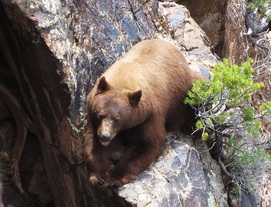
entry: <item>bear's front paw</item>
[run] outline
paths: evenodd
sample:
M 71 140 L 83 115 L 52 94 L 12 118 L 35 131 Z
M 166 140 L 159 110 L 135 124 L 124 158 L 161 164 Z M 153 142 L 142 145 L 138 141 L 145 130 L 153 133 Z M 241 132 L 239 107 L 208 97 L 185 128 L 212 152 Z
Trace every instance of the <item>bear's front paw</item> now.
M 136 175 L 128 174 L 130 175 L 126 175 L 120 179 L 114 178 L 115 177 L 110 177 L 106 180 L 105 181 L 103 185 L 103 187 L 120 187 L 127 183 L 131 180 L 135 179 L 136 177 Z
M 109 178 L 104 182 L 103 186 L 104 188 L 109 187 L 119 187 L 125 184 L 126 183 L 124 183 L 120 180 L 113 178 Z

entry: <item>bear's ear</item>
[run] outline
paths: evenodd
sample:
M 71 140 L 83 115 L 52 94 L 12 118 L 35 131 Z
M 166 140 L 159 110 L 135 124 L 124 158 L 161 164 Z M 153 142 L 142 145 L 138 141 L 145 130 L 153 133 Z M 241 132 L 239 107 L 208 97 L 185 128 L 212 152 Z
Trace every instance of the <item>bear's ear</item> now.
M 106 80 L 104 76 L 99 80 L 98 87 L 98 93 L 101 93 L 106 91 L 109 90 L 109 85 Z
M 132 106 L 135 107 L 137 106 L 139 102 L 142 95 L 142 91 L 140 90 L 138 90 L 138 91 L 131 93 L 128 94 L 129 101 Z

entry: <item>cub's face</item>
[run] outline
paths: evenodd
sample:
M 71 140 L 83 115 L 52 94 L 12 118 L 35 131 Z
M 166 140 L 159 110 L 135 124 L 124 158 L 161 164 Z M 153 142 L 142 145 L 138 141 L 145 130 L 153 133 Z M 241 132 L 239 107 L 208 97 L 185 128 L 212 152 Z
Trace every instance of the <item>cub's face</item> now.
M 92 104 L 91 111 L 91 116 L 93 119 L 94 124 L 97 128 L 97 136 L 98 134 L 100 144 L 107 147 L 117 134 L 127 128 L 127 124 L 129 119 L 132 115 L 132 109 L 128 102 L 122 101 L 113 96 L 109 96 L 104 94 L 101 94 L 96 97 Z

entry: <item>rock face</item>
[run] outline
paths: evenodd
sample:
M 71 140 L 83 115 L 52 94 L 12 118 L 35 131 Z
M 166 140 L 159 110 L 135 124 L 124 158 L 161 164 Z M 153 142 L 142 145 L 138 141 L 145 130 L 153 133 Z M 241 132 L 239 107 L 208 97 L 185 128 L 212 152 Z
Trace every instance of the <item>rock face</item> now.
M 184 137 L 179 141 L 175 141 L 169 136 L 162 154 L 158 162 L 140 175 L 137 180 L 117 190 L 99 188 L 88 183 L 82 154 L 84 137 L 83 132 L 85 124 L 86 96 L 97 77 L 115 61 L 126 53 L 132 45 L 144 39 L 149 39 L 155 37 L 164 38 L 176 45 L 184 52 L 192 69 L 197 70 L 209 78 L 209 70 L 217 61 L 210 51 L 208 38 L 191 17 L 185 7 L 174 4 L 169 6 L 155 1 L 142 0 L 72 1 L 66 1 L 6 0 L 1 0 L 0 7 L 0 32 L 1 60 L 5 67 L 0 67 L 0 79 L 18 99 L 35 125 L 35 133 L 29 133 L 20 163 L 22 187 L 24 191 L 23 195 L 17 195 L 11 185 L 4 186 L 3 204 L 26 206 L 119 206 L 145 206 L 158 204 L 162 206 L 213 206 L 218 205 L 227 207 L 227 196 L 222 185 L 219 168 L 207 153 L 200 153 L 199 144 L 194 145 Z M 7 120 L 14 122 L 14 117 L 9 114 L 5 115 L 5 110 L 0 110 L 0 117 L 9 117 L 0 120 L 1 124 Z M 8 149 L 11 157 L 12 150 Z M 154 190 L 152 184 L 158 188 Z
M 228 0 L 213 0 L 209 1 L 205 0 L 194 1 L 186 0 L 178 0 L 177 2 L 187 7 L 191 14 L 193 18 L 203 30 L 209 38 L 211 43 L 214 47 L 215 51 L 218 55 L 223 57 L 223 54 L 221 53 L 223 46 L 224 42 L 225 24 L 225 17 Z
M 258 37 L 254 38 L 250 38 L 244 34 L 247 33 L 247 29 L 245 25 L 246 1 L 242 1 L 241 5 L 238 0 L 230 0 L 227 7 L 225 28 L 225 42 L 223 50 L 224 57 L 227 57 L 232 64 L 239 64 L 245 61 L 250 57 L 254 58 L 255 77 L 255 81 L 260 81 L 264 83 L 264 87 L 253 96 L 253 107 L 258 108 L 260 104 L 271 100 L 270 85 L 270 78 L 271 74 L 270 70 L 266 70 L 266 68 L 270 68 L 270 42 L 267 36 L 268 34 L 264 33 Z M 244 200 L 249 200 L 251 206 L 262 206 L 266 207 L 270 206 L 271 202 L 270 191 L 271 193 L 271 169 L 270 167 L 263 177 L 259 179 L 254 192 L 248 196 L 244 193 L 241 200 L 242 206 L 247 206 L 246 201 Z M 271 146 L 270 127 L 270 120 L 265 117 L 262 121 L 263 136 L 258 140 L 259 144 L 258 145 L 266 149 L 270 153 Z M 262 40 L 257 43 L 266 47 L 260 47 L 253 43 L 258 41 L 260 39 Z M 260 18 L 258 13 L 257 18 L 258 22 L 260 22 Z
M 245 24 L 245 19 L 244 17 L 246 5 L 244 1 L 241 4 L 236 2 L 236 0 L 229 0 L 228 2 L 228 6 L 226 7 L 225 26 L 225 32 L 224 45 L 222 49 L 223 58 L 224 57 L 228 58 L 230 64 L 239 64 L 242 62 L 246 61 L 248 57 L 250 57 L 249 51 L 248 51 L 246 39 L 243 35 L 246 31 Z
M 182 50 L 183 53 L 186 54 L 186 58 L 189 64 L 191 69 L 198 71 L 202 74 L 209 78 L 209 70 L 217 61 L 216 57 L 211 53 L 210 47 L 211 43 L 209 39 L 206 35 L 190 15 L 188 10 L 184 6 L 178 5 L 171 7 L 165 7 L 162 2 L 159 7 L 159 15 L 163 21 L 156 23 L 161 27 L 166 28 L 167 35 L 162 36 L 166 37 L 170 35 L 170 41 Z M 161 32 L 155 34 L 155 36 L 161 36 Z
M 220 168 L 211 158 L 205 144 L 203 143 L 197 143 L 196 146 L 205 146 L 200 149 L 194 148 L 190 137 L 178 134 L 169 134 L 162 154 L 156 162 L 145 171 L 140 174 L 136 180 L 119 188 L 119 195 L 136 206 L 145 206 L 152 207 L 159 206 L 163 207 L 172 206 L 197 206 L 201 207 L 212 206 L 219 206 L 224 207 L 228 206 L 227 201 L 227 194 L 223 193 L 224 187 L 220 174 Z M 201 151 L 200 155 L 197 150 Z M 205 151 L 208 153 L 203 153 Z

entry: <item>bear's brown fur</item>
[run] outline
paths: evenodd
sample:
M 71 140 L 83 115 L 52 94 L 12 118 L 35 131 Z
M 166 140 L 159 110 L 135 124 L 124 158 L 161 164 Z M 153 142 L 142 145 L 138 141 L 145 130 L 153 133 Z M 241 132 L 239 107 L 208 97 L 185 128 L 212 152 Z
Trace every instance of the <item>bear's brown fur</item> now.
M 191 108 L 183 103 L 185 97 L 187 92 L 192 86 L 192 82 L 197 79 L 202 79 L 201 75 L 189 69 L 189 67 L 182 53 L 173 45 L 163 40 L 154 39 L 140 42 L 131 49 L 124 58 L 115 63 L 98 79 L 88 97 L 88 123 L 84 151 L 90 174 L 89 180 L 93 183 L 100 182 L 105 186 L 120 186 L 135 178 L 138 174 L 155 161 L 160 153 L 162 147 L 166 136 L 166 131 L 191 129 L 192 125 L 195 121 L 194 113 Z M 117 163 L 113 163 L 111 159 L 117 151 L 124 154 L 115 160 L 120 159 Z M 121 150 L 119 146 L 123 146 Z

